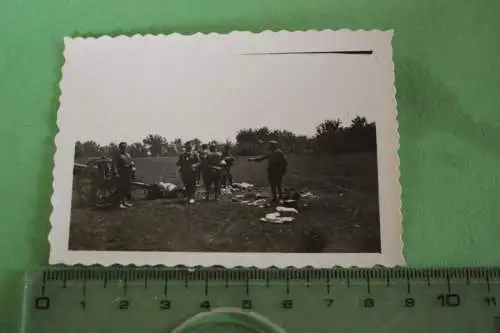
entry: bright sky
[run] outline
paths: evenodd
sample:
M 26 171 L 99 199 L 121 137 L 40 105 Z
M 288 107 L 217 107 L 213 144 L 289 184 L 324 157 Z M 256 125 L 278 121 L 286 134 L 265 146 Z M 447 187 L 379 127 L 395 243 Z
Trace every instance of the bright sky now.
M 120 141 L 137 142 L 150 133 L 163 135 L 169 140 L 198 138 L 203 141 L 234 139 L 238 129 L 265 126 L 292 131 L 298 134 L 313 135 L 317 125 L 324 120 L 340 118 L 347 126 L 356 115 L 366 116 L 372 122 L 378 118 L 371 109 L 378 103 L 377 89 L 378 75 L 376 55 L 240 55 L 245 50 L 297 50 L 298 40 L 287 40 L 277 44 L 271 40 L 253 39 L 243 41 L 232 38 L 211 38 L 199 41 L 184 39 L 123 38 L 67 41 L 65 66 L 62 86 L 61 127 L 77 141 L 93 140 L 103 144 Z M 343 45 L 323 45 L 329 49 L 339 48 Z M 280 46 L 273 49 L 270 45 Z

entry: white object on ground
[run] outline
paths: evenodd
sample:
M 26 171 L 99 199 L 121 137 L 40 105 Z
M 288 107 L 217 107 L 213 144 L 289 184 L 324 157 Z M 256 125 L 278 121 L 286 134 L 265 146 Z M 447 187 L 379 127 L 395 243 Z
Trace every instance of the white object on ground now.
M 287 222 L 291 222 L 296 218 L 292 217 L 288 217 L 280 216 L 280 213 L 278 212 L 276 212 L 274 213 L 265 214 L 267 215 L 265 217 L 260 219 L 263 222 L 274 223 L 278 224 L 282 224 Z
M 285 207 L 279 206 L 277 206 L 276 209 L 278 212 L 287 213 L 296 213 L 297 215 L 298 211 L 298 210 L 294 208 Z
M 250 189 L 254 187 L 254 185 L 249 183 L 243 182 L 241 183 L 233 183 L 233 187 L 244 189 Z
M 226 194 L 231 194 L 232 192 L 233 191 L 229 188 L 222 188 L 221 191 L 221 193 Z
M 259 206 L 265 204 L 267 200 L 265 199 L 258 199 L 256 200 L 251 201 L 247 204 L 249 205 L 254 206 Z
M 178 188 L 177 187 L 175 184 L 163 182 L 159 182 L 158 185 L 164 190 L 168 192 L 171 192 Z
M 315 199 L 319 199 L 319 197 L 315 195 L 311 192 L 310 191 L 305 193 L 300 194 L 301 197 L 304 198 Z
M 280 216 L 280 213 L 278 212 L 272 212 L 274 213 L 270 213 L 266 214 L 265 218 L 270 219 L 274 219 Z

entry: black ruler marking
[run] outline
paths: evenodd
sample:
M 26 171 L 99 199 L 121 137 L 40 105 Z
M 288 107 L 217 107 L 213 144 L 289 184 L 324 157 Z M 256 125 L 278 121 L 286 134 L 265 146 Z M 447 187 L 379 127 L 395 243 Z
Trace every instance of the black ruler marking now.
M 410 294 L 411 292 L 411 280 L 409 275 L 407 274 L 406 278 L 407 282 L 407 294 Z
M 328 275 L 326 275 L 326 289 L 328 294 L 330 294 L 331 290 L 329 289 L 331 289 L 330 284 L 330 276 Z
M 367 289 L 367 293 L 370 294 L 371 292 L 370 278 L 369 274 L 366 274 L 366 281 Z
M 84 302 L 86 300 L 87 292 L 87 275 L 85 271 L 84 274 L 82 284 L 82 296 Z
M 164 285 L 163 292 L 165 297 L 169 296 L 168 295 L 168 278 L 165 274 L 164 281 Z
M 249 295 L 249 278 L 247 274 L 245 282 L 245 291 L 246 295 Z
M 41 296 L 45 296 L 46 286 L 47 272 L 43 272 L 42 282 L 41 289 Z
M 204 283 L 204 295 L 207 296 L 208 294 L 208 280 L 209 278 L 208 274 L 205 274 Z
M 127 274 L 124 274 L 123 279 L 123 295 L 126 296 L 127 294 L 128 283 Z
M 371 55 L 375 52 L 372 50 L 339 50 L 337 51 L 307 51 L 285 52 L 278 52 L 256 53 L 249 53 L 239 54 L 242 55 L 303 55 L 326 54 L 333 54 L 356 55 Z
M 447 288 L 448 293 L 451 293 L 451 288 L 450 277 L 448 273 L 449 272 L 446 272 L 446 276 Z
M 65 288 L 67 287 L 67 274 L 66 274 L 67 272 L 66 271 L 62 271 L 62 280 L 63 284 L 62 287 Z
M 485 279 L 487 287 L 488 294 L 491 290 L 490 283 L 489 279 L 488 274 L 486 274 Z
M 290 292 L 289 277 L 288 273 L 286 276 L 286 293 L 289 294 Z

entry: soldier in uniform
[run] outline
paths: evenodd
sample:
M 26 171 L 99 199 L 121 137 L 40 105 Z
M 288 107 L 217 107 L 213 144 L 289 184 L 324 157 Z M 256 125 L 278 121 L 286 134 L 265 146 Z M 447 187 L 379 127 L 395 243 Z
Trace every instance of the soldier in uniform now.
M 268 166 L 267 171 L 268 175 L 268 179 L 271 189 L 273 199 L 272 200 L 273 203 L 277 203 L 282 199 L 283 195 L 282 181 L 288 164 L 287 160 L 283 152 L 279 149 L 277 141 L 273 140 L 269 142 L 269 148 L 270 152 L 264 156 L 253 158 L 247 159 L 252 162 L 259 162 L 264 160 L 268 160 Z
M 231 170 L 233 165 L 236 160 L 236 158 L 231 154 L 230 150 L 231 150 L 229 145 L 226 145 L 222 154 L 222 158 L 225 163 L 223 166 L 222 171 L 222 177 L 221 182 L 222 186 L 226 187 L 227 186 L 232 186 L 233 182 L 233 180 Z
M 203 173 L 203 180 L 206 191 L 206 200 L 209 200 L 212 187 L 213 185 L 213 190 L 216 201 L 220 193 L 221 168 L 222 160 L 222 154 L 218 151 L 215 144 L 210 144 L 209 151 L 204 164 Z
M 133 205 L 126 200 L 131 198 L 133 170 L 134 165 L 130 155 L 127 151 L 127 142 L 120 142 L 117 154 L 115 155 L 113 160 L 114 172 L 118 180 L 118 192 L 119 208 L 125 208 L 130 207 Z
M 189 203 L 191 204 L 195 202 L 196 182 L 197 171 L 199 166 L 200 162 L 198 154 L 194 151 L 192 147 L 191 142 L 186 142 L 185 147 L 185 151 L 179 157 L 177 164 L 186 191 L 185 193 Z
M 197 182 L 199 186 L 201 183 L 203 170 L 205 161 L 208 154 L 209 153 L 208 146 L 207 144 L 202 144 L 200 149 L 199 154 L 200 161 L 199 166 L 197 169 Z

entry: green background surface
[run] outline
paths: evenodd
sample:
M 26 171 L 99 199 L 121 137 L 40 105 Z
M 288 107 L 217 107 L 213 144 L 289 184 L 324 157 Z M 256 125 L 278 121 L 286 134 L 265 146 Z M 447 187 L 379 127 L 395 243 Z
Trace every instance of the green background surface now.
M 61 75 L 63 36 L 108 34 L 226 32 L 233 30 L 291 30 L 335 28 L 368 29 L 395 29 L 393 43 L 400 131 L 401 182 L 403 186 L 403 202 L 405 255 L 409 266 L 499 265 L 500 259 L 500 222 L 497 218 L 500 212 L 500 111 L 500 68 L 497 53 L 500 49 L 500 2 L 496 0 L 458 1 L 414 0 L 266 0 L 187 0 L 170 1 L 164 0 L 0 0 L 0 148 L 2 153 L 0 179 L 0 332 L 16 332 L 20 318 L 23 270 L 47 264 L 52 164 L 59 82 Z

